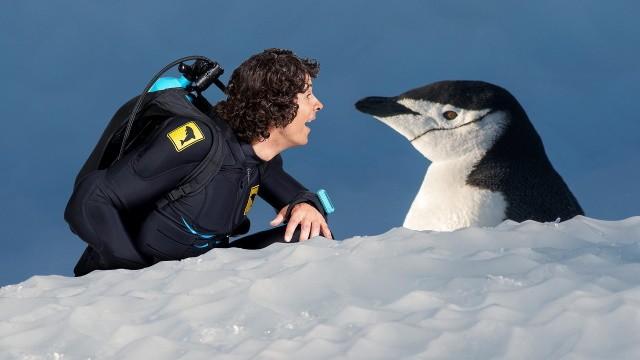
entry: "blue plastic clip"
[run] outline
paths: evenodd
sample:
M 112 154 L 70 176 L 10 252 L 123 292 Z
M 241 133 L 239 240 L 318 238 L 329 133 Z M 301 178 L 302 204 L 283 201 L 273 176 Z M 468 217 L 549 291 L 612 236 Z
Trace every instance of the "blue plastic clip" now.
M 335 208 L 329 196 L 327 191 L 323 189 L 317 190 L 317 194 L 324 209 L 326 213 L 326 214 L 330 214 L 334 212 Z

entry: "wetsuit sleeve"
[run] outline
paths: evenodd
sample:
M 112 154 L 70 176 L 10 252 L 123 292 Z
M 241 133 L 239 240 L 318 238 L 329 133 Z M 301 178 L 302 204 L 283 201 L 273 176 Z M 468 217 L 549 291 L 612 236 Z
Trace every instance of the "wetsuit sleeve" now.
M 290 175 L 284 171 L 282 157 L 279 155 L 268 162 L 261 177 L 261 181 L 259 191 L 260 196 L 278 211 L 289 204 L 289 210 L 285 218 L 288 219 L 293 206 L 299 203 L 305 202 L 310 204 L 316 208 L 326 219 L 326 214 L 316 194 L 309 191 Z
M 72 196 L 65 212 L 65 217 L 74 232 L 93 247 L 100 255 L 107 268 L 137 268 L 145 266 L 145 261 L 135 248 L 134 242 L 127 230 L 127 225 L 154 205 L 156 201 L 169 191 L 176 187 L 182 178 L 188 175 L 208 153 L 211 145 L 212 131 L 205 123 L 183 119 L 169 119 L 167 124 L 152 136 L 149 142 L 134 149 L 109 168 L 93 172 L 79 183 Z

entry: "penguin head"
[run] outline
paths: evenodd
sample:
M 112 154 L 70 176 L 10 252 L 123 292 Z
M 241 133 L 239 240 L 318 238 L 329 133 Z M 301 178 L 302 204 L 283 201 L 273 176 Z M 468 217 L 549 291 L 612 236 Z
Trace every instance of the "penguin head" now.
M 371 115 L 389 126 L 408 139 L 419 152 L 432 161 L 439 161 L 462 157 L 471 154 L 483 155 L 505 133 L 513 119 L 522 118 L 528 123 L 526 115 L 514 97 L 503 88 L 482 81 L 441 81 L 411 90 L 394 97 L 368 97 L 360 100 L 355 105 L 358 110 Z

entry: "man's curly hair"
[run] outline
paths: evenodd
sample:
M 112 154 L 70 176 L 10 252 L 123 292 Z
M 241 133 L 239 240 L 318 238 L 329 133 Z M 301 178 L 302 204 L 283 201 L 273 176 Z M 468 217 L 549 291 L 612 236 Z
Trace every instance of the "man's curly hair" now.
M 260 53 L 252 56 L 244 62 L 233 72 L 228 85 L 228 98 L 215 105 L 215 112 L 226 121 L 240 140 L 249 143 L 266 139 L 270 136 L 268 129 L 272 127 L 282 128 L 291 123 L 297 113 L 298 107 L 295 101 L 297 94 L 305 92 L 307 88 L 306 77 L 315 78 L 319 71 L 319 64 L 314 59 L 300 58 L 291 51 L 282 49 L 268 49 Z

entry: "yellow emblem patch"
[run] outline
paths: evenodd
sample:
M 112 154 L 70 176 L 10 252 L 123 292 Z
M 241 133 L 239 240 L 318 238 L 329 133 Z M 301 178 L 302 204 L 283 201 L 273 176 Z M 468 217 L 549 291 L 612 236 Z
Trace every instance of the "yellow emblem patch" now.
M 202 140 L 204 140 L 204 136 L 202 132 L 195 122 L 190 121 L 171 131 L 167 135 L 177 152 L 179 152 L 192 145 Z
M 244 210 L 244 215 L 247 215 L 251 209 L 253 205 L 255 198 L 258 193 L 259 188 L 259 184 L 251 188 L 248 200 Z

